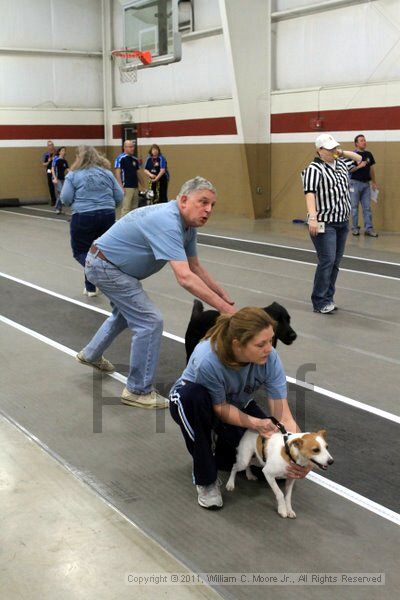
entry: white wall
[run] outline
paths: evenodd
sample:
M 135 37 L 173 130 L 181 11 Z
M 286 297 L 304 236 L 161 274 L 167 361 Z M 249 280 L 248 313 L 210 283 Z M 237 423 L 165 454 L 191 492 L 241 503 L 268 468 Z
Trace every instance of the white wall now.
M 100 52 L 102 43 L 101 34 L 101 0 L 0 0 L 0 107 L 37 107 L 43 105 L 62 108 L 94 108 L 102 106 L 102 64 L 101 57 L 53 56 L 50 51 L 57 50 Z M 27 52 L 5 52 L 6 48 L 11 49 L 25 48 Z M 50 53 L 30 54 L 29 50 L 48 50 Z
M 195 31 L 210 29 L 221 26 L 221 20 L 218 0 L 194 0 L 194 26 Z
M 118 72 L 114 68 L 115 94 L 115 106 L 122 108 L 130 108 L 144 105 L 153 106 L 167 105 L 192 102 L 207 101 L 211 99 L 231 97 L 231 91 L 226 54 L 222 34 L 205 38 L 183 41 L 182 58 L 180 62 L 169 65 L 139 70 L 137 84 L 120 84 Z M 217 0 L 195 0 L 195 32 L 221 26 L 218 4 Z M 114 0 L 114 44 L 116 48 L 123 46 L 123 10 L 118 0 Z
M 400 2 L 396 0 L 380 0 L 282 21 L 275 24 L 274 77 L 273 88 L 279 90 L 352 84 L 364 84 L 392 80 L 400 77 Z M 280 5 L 291 3 L 281 1 Z
M 272 12 L 276 12 L 306 7 L 311 6 L 315 4 L 319 4 L 325 0 L 272 0 Z
M 115 73 L 115 101 L 117 106 L 124 107 L 133 107 L 143 105 L 155 106 L 193 102 L 230 97 L 231 89 L 224 45 L 222 35 L 220 35 L 183 43 L 183 59 L 179 62 L 153 68 L 140 70 L 138 74 L 138 82 L 134 84 L 120 84 L 118 73 Z

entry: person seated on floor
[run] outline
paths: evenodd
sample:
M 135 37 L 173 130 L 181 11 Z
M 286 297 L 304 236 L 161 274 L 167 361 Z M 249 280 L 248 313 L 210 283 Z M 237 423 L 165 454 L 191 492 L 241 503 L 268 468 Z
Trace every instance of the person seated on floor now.
M 262 308 L 246 307 L 231 315 L 222 314 L 203 340 L 196 346 L 187 366 L 172 388 L 169 397 L 169 405 L 171 416 L 180 427 L 188 450 L 193 459 L 193 476 L 197 489 L 199 506 L 209 509 L 221 508 L 223 504 L 217 477 L 218 467 L 229 471 L 235 461 L 235 450 L 245 430 L 249 428 L 268 438 L 278 430 L 269 417 L 254 399 L 254 393 L 263 386 L 268 400 L 268 412 L 292 432 L 300 431 L 289 408 L 285 373 L 279 356 L 272 344 L 274 336 L 274 321 Z M 310 469 L 291 464 L 287 467 L 287 477 L 304 478 Z M 212 430 L 218 434 L 214 455 L 212 445 Z

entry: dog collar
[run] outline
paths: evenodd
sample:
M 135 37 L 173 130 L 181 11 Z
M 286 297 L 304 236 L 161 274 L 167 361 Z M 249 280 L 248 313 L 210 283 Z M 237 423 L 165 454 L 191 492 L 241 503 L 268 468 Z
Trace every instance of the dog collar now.
M 289 441 L 289 437 L 293 434 L 287 432 L 287 431 L 283 424 L 274 417 L 270 416 L 271 417 L 268 417 L 278 429 L 283 436 L 285 451 L 287 454 L 290 460 L 295 464 L 297 464 L 296 460 L 292 457 L 288 441 Z

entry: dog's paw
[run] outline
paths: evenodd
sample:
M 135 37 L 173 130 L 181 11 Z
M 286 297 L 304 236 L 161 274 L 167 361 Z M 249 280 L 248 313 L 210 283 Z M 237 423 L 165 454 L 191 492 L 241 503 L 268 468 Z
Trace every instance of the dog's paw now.
M 229 491 L 233 491 L 235 489 L 235 485 L 232 481 L 231 483 L 228 479 L 228 482 L 226 484 L 226 490 Z
M 296 517 L 296 513 L 291 509 L 289 510 L 288 508 L 287 513 L 287 517 L 293 519 L 297 518 Z
M 288 516 L 288 514 L 286 506 L 278 506 L 278 514 L 283 518 L 287 518 Z

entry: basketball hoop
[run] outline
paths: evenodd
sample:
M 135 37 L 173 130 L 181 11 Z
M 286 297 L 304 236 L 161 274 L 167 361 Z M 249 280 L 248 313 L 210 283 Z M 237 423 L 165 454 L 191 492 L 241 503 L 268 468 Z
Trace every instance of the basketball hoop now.
M 145 65 L 149 65 L 152 61 L 152 57 L 151 52 L 147 51 L 143 52 L 135 50 L 115 50 L 111 52 L 112 57 L 115 61 L 119 69 L 121 83 L 135 83 L 137 80 L 137 74 L 138 66 L 142 64 Z

